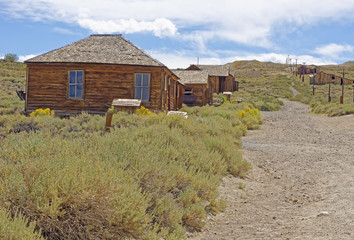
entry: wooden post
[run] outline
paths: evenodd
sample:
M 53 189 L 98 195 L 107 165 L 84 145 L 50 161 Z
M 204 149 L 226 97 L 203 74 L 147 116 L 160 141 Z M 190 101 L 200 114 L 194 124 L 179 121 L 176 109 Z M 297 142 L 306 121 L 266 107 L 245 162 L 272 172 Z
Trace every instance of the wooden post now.
M 345 75 L 344 70 L 343 68 L 343 76 L 341 80 L 342 90 L 342 96 L 340 98 L 340 104 L 343 104 L 344 98 L 344 79 Z
M 106 132 L 110 132 L 111 125 L 112 123 L 113 111 L 108 111 L 106 115 L 106 126 L 105 128 Z
M 233 93 L 229 92 L 224 92 L 222 93 L 226 96 L 226 100 L 230 102 L 231 102 L 231 94 Z
M 328 98 L 328 102 L 331 102 L 331 94 L 330 96 L 331 90 L 331 75 L 329 78 L 329 89 Z M 328 76 L 327 77 L 328 79 Z

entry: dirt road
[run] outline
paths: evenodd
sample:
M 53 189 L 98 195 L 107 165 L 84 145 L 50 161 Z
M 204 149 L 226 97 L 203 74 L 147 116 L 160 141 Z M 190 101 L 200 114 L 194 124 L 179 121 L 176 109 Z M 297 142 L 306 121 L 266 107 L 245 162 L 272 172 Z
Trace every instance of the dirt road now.
M 221 196 L 228 200 L 228 206 L 225 212 L 214 216 L 210 216 L 203 232 L 191 235 L 190 239 L 198 240 L 205 239 L 326 239 L 354 239 L 354 115 L 331 118 L 309 114 L 307 106 L 298 102 L 292 102 L 284 100 L 284 107 L 279 112 L 266 112 L 262 113 L 265 120 L 261 130 L 251 131 L 243 139 L 243 148 L 244 156 L 252 165 L 252 169 L 245 180 L 229 177 L 225 177 L 220 188 Z

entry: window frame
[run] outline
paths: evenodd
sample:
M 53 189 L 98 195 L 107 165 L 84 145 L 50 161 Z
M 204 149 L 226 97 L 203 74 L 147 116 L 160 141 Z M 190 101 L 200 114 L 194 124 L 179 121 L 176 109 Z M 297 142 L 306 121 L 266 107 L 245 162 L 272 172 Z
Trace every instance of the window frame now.
M 84 98 L 84 89 L 85 75 L 85 71 L 81 69 L 73 69 L 68 71 L 68 80 L 67 97 L 68 99 L 77 100 L 83 100 Z M 77 86 L 82 86 L 82 95 L 83 96 L 79 97 L 76 96 Z M 77 83 L 77 72 L 82 72 L 82 83 Z M 76 86 L 75 89 L 75 97 L 71 97 L 70 94 L 70 86 Z M 75 83 L 70 83 L 70 74 L 71 72 L 75 72 Z
M 151 73 L 149 72 L 138 72 L 134 73 L 134 99 L 139 99 L 143 102 L 150 102 L 150 98 L 151 84 Z M 148 90 L 148 99 L 146 100 L 142 99 L 143 95 L 143 91 L 142 90 L 147 88 Z M 148 86 L 143 86 L 143 83 L 144 75 L 147 75 L 148 77 Z M 140 74 L 142 75 L 141 82 L 140 86 L 137 86 L 137 75 L 138 75 Z M 140 93 L 140 97 L 136 96 L 136 89 L 139 88 L 141 89 Z

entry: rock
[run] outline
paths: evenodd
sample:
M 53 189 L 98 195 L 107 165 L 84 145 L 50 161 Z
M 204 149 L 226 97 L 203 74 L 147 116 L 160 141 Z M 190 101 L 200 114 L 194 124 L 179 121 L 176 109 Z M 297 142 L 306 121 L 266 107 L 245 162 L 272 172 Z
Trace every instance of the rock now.
M 319 217 L 324 216 L 329 216 L 329 212 L 325 211 L 320 212 L 317 216 Z

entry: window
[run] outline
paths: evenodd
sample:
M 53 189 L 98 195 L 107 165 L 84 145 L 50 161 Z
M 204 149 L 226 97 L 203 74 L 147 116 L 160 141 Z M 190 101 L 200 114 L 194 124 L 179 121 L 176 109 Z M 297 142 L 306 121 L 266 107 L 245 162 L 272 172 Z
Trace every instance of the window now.
M 143 101 L 149 101 L 150 83 L 150 74 L 146 73 L 136 73 L 135 76 L 135 99 L 140 99 Z
M 71 98 L 79 98 L 77 99 L 83 98 L 83 71 L 69 71 L 69 92 L 68 97 Z
M 188 89 L 186 88 L 184 92 L 184 95 L 192 95 L 193 91 L 192 93 L 192 89 Z

